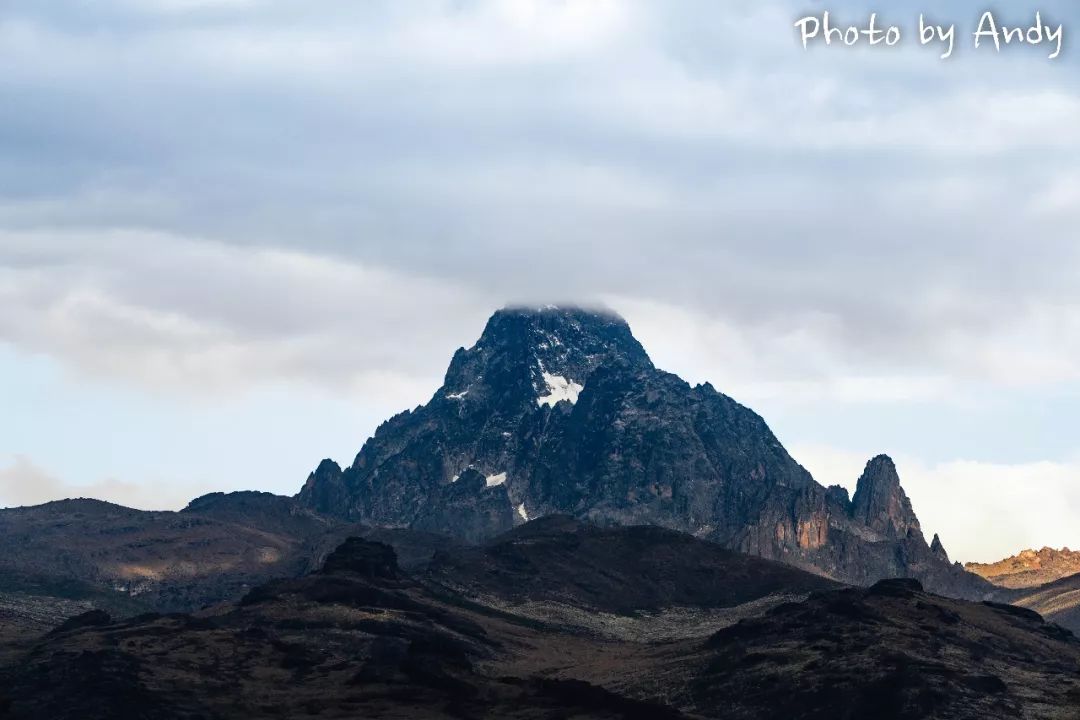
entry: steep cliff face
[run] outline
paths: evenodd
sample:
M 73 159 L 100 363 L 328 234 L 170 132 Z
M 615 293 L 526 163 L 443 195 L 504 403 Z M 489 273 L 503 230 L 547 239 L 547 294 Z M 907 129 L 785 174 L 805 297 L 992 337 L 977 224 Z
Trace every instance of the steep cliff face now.
M 304 503 L 327 512 L 393 526 L 410 526 L 422 515 L 435 525 L 430 499 L 471 469 L 488 478 L 499 478 L 519 522 L 537 502 L 528 496 L 529 480 L 536 456 L 554 426 L 563 423 L 584 388 L 584 383 L 598 368 L 616 366 L 643 371 L 653 369 L 647 355 L 620 317 L 583 310 L 505 310 L 494 314 L 475 346 L 455 352 L 442 387 L 425 406 L 396 416 L 381 426 L 344 472 L 326 461 L 309 479 L 299 496 Z M 456 535 L 455 517 L 447 515 L 444 529 Z
M 447 530 L 448 519 L 452 519 L 454 536 L 468 542 L 476 543 L 514 528 L 514 514 L 502 474 L 487 478 L 475 470 L 469 469 L 449 484 L 439 486 L 432 494 L 412 524 L 413 529 L 438 533 Z
M 932 553 L 947 563 L 949 560 L 948 555 L 938 535 L 935 532 L 930 548 Z
M 846 491 L 839 487 L 823 488 L 815 482 L 796 491 L 784 486 L 773 487 L 763 508 L 754 517 L 746 517 L 746 531 L 725 543 L 744 551 L 817 571 L 846 582 L 865 585 L 890 577 L 914 577 L 937 592 L 949 595 L 985 599 L 993 592 L 989 585 L 957 565 L 951 564 L 938 537 L 934 549 L 927 544 L 909 500 L 903 490 L 893 461 L 886 456 L 877 456 L 869 462 L 858 482 L 855 495 L 849 500 Z
M 843 581 L 862 582 L 915 573 L 935 589 L 956 594 L 979 595 L 983 582 L 952 566 L 928 548 L 892 462 L 884 456 L 871 460 L 852 499 L 840 488 L 823 488 L 788 454 L 761 417 L 707 384 L 694 387 L 654 366 L 623 320 L 609 313 L 573 309 L 507 309 L 494 314 L 474 347 L 456 351 L 442 387 L 427 404 L 383 423 L 346 470 L 326 461 L 311 475 L 299 496 L 301 502 L 321 512 L 377 525 L 423 529 L 474 541 L 539 516 L 565 514 L 603 524 L 654 524 L 694 534 L 746 552 L 808 568 Z
M 869 462 L 858 482 L 856 491 L 852 501 L 852 519 L 883 537 L 892 538 L 906 537 L 909 533 L 921 535 L 921 530 L 909 500 L 900 484 L 900 480 L 893 461 L 888 456 L 877 456 Z

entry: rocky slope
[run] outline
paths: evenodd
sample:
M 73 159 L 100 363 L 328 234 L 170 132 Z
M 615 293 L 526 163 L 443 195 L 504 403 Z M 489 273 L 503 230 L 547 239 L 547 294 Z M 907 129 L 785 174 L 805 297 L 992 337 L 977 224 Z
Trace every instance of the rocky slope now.
M 1007 605 L 969 603 L 928 594 L 915 580 L 885 580 L 868 589 L 848 589 L 815 595 L 805 602 L 777 607 L 762 617 L 749 619 L 717 632 L 708 642 L 709 658 L 706 670 L 693 682 L 694 709 L 724 706 L 723 716 L 732 720 L 774 718 L 875 718 L 883 720 L 907 718 L 1065 718 L 1075 716 L 1080 698 L 1080 642 L 1068 631 L 1045 622 L 1036 613 Z
M 1002 602 L 1010 603 L 1036 611 L 1051 621 L 1059 624 L 1075 632 L 1080 632 L 1080 553 L 1064 548 L 1060 550 L 1045 547 L 1040 550 L 1025 550 L 1015 556 L 991 564 L 968 563 L 966 567 L 969 571 L 978 574 L 997 586 L 993 598 Z
M 94 500 L 66 500 L 35 507 L 0 510 L 0 536 L 4 540 L 0 558 L 0 613 L 10 620 L 9 628 L 21 635 L 38 633 L 64 617 L 89 608 L 104 609 L 115 615 L 128 615 L 148 610 L 187 611 L 242 596 L 251 587 L 276 577 L 301 575 L 313 569 L 346 535 L 371 532 L 334 518 L 323 517 L 297 505 L 293 500 L 259 492 L 201 497 L 182 512 L 144 512 Z
M 1080 574 L 1075 574 L 1046 584 L 1028 588 L 1001 588 L 995 595 L 996 600 L 1031 609 L 1053 622 L 1061 625 L 1076 633 L 1080 633 Z
M 93 500 L 71 500 L 0 511 L 0 653 L 9 643 L 36 637 L 68 617 L 93 609 L 104 610 L 119 618 L 149 611 L 164 612 L 191 611 L 240 597 L 253 587 L 274 578 L 299 576 L 319 567 L 326 556 L 348 535 L 362 536 L 392 544 L 406 569 L 424 568 L 437 550 L 451 551 L 457 544 L 449 538 L 409 529 L 372 528 L 317 514 L 292 499 L 254 491 L 226 494 L 216 493 L 193 500 L 182 512 L 144 512 Z
M 1024 550 L 1017 555 L 994 563 L 968 563 L 964 566 L 968 571 L 978 574 L 999 587 L 1012 588 L 1027 588 L 1047 584 L 1072 575 L 1080 573 L 1080 552 L 1064 548 L 1060 550 L 1045 547 L 1040 550 Z
M 0 668 L 0 718 L 100 718 L 483 718 L 1014 718 L 1068 717 L 1080 696 L 1080 646 L 1072 635 L 1021 609 L 949 600 L 926 593 L 913 581 L 885 581 L 868 590 L 832 589 L 829 581 L 774 563 L 732 554 L 690 537 L 653 529 L 595 529 L 558 518 L 505 535 L 482 549 L 453 550 L 426 575 L 410 576 L 398 567 L 393 550 L 383 544 L 352 538 L 327 557 L 323 570 L 302 578 L 276 581 L 255 588 L 238 603 L 191 615 L 149 615 L 116 622 L 98 610 L 68 621 Z M 769 597 L 777 588 L 813 590 L 807 599 L 780 604 L 722 627 L 696 623 L 699 633 L 660 641 L 587 632 L 481 602 L 485 598 L 510 598 L 519 580 L 534 577 L 551 597 L 586 614 L 606 610 L 624 619 L 677 607 L 689 614 Z M 449 569 L 461 574 L 460 593 L 443 582 Z
M 477 547 L 462 547 L 436 552 L 424 575 L 427 586 L 442 589 L 481 605 L 573 629 L 620 639 L 670 639 L 707 634 L 709 627 L 721 627 L 781 603 L 804 599 L 812 592 L 839 587 L 834 581 L 779 563 L 727 550 L 718 545 L 654 526 L 600 528 L 565 516 L 550 516 L 531 522 Z
M 379 526 L 418 528 L 470 540 L 492 537 L 531 518 L 560 513 L 604 524 L 653 524 L 714 540 L 723 546 L 802 567 L 845 582 L 868 584 L 883 577 L 912 576 L 941 592 L 972 597 L 986 596 L 991 586 L 950 563 L 940 541 L 929 547 L 891 461 L 883 456 L 870 460 L 852 499 L 842 488 L 823 488 L 788 454 L 761 417 L 707 384 L 694 387 L 655 367 L 622 318 L 607 313 L 573 309 L 506 309 L 493 315 L 475 346 L 455 352 L 443 385 L 427 404 L 385 422 L 346 469 L 326 460 L 313 472 L 298 497 L 302 504 L 321 513 Z

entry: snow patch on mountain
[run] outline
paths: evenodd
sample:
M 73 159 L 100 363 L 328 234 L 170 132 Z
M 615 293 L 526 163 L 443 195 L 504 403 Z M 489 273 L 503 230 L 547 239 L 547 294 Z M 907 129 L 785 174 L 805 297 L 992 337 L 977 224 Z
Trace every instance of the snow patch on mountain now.
M 486 481 L 486 486 L 490 488 L 502 485 L 506 482 L 507 477 L 507 473 L 503 472 L 495 475 L 487 476 Z
M 545 371 L 542 373 L 549 394 L 537 397 L 538 406 L 548 405 L 552 407 L 565 400 L 572 404 L 576 403 L 580 393 L 583 389 L 583 385 L 570 380 L 563 376 L 550 374 Z

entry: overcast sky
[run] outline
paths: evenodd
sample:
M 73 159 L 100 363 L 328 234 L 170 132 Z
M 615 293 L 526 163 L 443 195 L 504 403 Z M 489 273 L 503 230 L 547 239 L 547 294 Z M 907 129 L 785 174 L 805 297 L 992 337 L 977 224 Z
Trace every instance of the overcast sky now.
M 938 532 L 955 560 L 992 560 L 1030 546 L 1080 544 L 1080 277 L 1080 94 L 1070 30 L 1080 31 L 1080 12 L 1063 1 L 1039 5 L 1045 17 L 1066 25 L 1066 53 L 1050 62 L 1050 47 L 972 51 L 970 34 L 982 8 L 964 0 L 933 7 L 891 2 L 881 20 L 901 24 L 907 36 L 898 49 L 801 49 L 793 21 L 829 8 L 842 20 L 866 20 L 861 3 L 586 0 L 324 0 L 318 3 L 265 0 L 6 0 L 0 17 L 0 506 L 88 494 L 141 507 L 180 507 L 202 491 L 253 488 L 293 494 L 323 456 L 348 464 L 381 419 L 430 398 L 455 347 L 472 344 L 492 310 L 511 302 L 603 303 L 624 314 L 657 363 L 693 382 L 708 381 L 761 413 L 790 450 L 822 483 L 852 486 L 867 458 L 882 451 L 893 455 L 927 533 Z M 958 24 L 957 52 L 948 62 L 913 37 L 920 10 Z M 1031 24 L 1035 6 L 1002 11 L 1012 24 Z

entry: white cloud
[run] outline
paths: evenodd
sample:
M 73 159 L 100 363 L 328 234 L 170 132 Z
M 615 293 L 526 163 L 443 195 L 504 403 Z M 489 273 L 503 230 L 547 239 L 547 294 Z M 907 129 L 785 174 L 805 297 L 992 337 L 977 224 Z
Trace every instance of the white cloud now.
M 553 294 L 515 290 L 506 286 L 507 276 L 482 289 L 456 277 L 435 278 L 336 256 L 261 245 L 228 245 L 165 232 L 55 230 L 0 232 L 0 339 L 31 352 L 44 352 L 83 372 L 196 392 L 242 390 L 254 383 L 299 380 L 335 392 L 352 392 L 411 406 L 434 389 L 454 348 L 472 342 L 490 311 L 509 301 L 549 301 Z M 1080 302 L 1066 298 L 1007 303 L 942 284 L 902 297 L 867 295 L 856 305 L 836 304 L 830 280 L 809 272 L 804 278 L 787 272 L 778 291 L 754 297 L 771 283 L 759 267 L 733 274 L 710 305 L 649 299 L 646 294 L 663 291 L 645 286 L 637 297 L 622 293 L 623 276 L 604 274 L 569 247 L 537 255 L 529 265 L 536 271 L 551 258 L 560 268 L 561 285 L 592 284 L 568 295 L 580 302 L 600 301 L 623 313 L 658 364 L 695 382 L 711 381 L 742 401 L 881 403 L 956 399 L 966 386 L 977 383 L 1020 387 L 1080 380 Z
M 1080 513 L 1080 462 L 1040 462 L 1008 464 L 961 460 L 930 464 L 902 455 L 894 455 L 902 485 L 910 498 L 927 538 L 938 532 L 952 560 L 964 562 L 990 562 L 1014 555 L 1022 549 L 1044 547 L 1080 547 L 1080 526 L 1075 522 Z M 840 484 L 854 492 L 857 480 L 870 457 L 881 449 L 861 454 L 827 447 L 795 445 L 790 451 L 823 485 Z
M 1080 205 L 1080 175 L 1066 169 L 1053 175 L 1049 180 L 1044 191 L 1037 197 L 1033 199 L 1033 211 L 1075 216 L 1077 209 Z
M 639 298 L 610 296 L 605 301 L 623 312 L 657 364 L 695 382 L 711 381 L 744 401 L 781 398 L 788 402 L 881 403 L 957 399 L 970 384 L 983 383 L 1018 387 L 1080 380 L 1080 367 L 1074 361 L 1080 349 L 1080 303 L 1028 303 L 1027 307 L 1004 308 L 946 287 L 905 296 L 902 303 L 894 306 L 892 297 L 866 297 L 864 306 L 850 316 L 841 310 L 823 312 L 811 298 L 822 290 L 811 276 L 806 282 L 806 305 L 773 314 L 766 299 L 753 309 L 764 317 L 742 312 L 735 306 L 708 311 Z M 741 290 L 750 297 L 754 283 L 768 289 L 768 284 L 753 276 Z M 862 324 L 867 321 L 881 324 L 877 331 Z M 918 342 L 908 347 L 914 333 Z
M 342 260 L 262 247 L 236 248 L 158 233 L 134 232 L 90 233 L 2 233 L 0 244 L 0 339 L 31 351 L 47 353 L 84 372 L 200 394 L 241 391 L 256 383 L 295 380 L 319 385 L 334 392 L 358 392 L 372 399 L 389 397 L 417 402 L 433 390 L 451 352 L 478 332 L 491 302 L 450 283 L 405 275 Z

